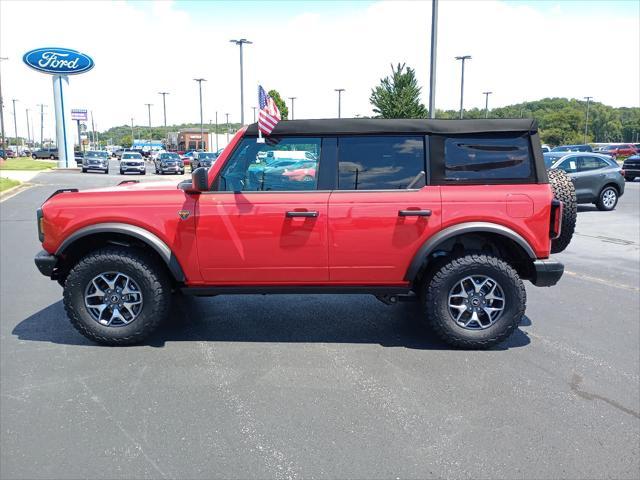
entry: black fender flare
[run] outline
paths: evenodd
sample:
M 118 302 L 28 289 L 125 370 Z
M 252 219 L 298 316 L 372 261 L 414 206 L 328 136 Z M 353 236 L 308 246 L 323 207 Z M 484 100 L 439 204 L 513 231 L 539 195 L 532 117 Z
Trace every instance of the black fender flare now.
M 74 242 L 86 236 L 103 233 L 117 233 L 127 235 L 135 238 L 143 242 L 159 254 L 177 282 L 185 282 L 185 275 L 176 257 L 166 243 L 153 233 L 141 227 L 124 223 L 113 223 L 103 223 L 92 225 L 79 229 L 74 232 L 64 240 L 57 250 L 55 254 L 57 256 L 63 255 L 66 249 L 70 247 Z
M 532 260 L 536 260 L 536 255 L 533 249 L 525 239 L 521 235 L 509 228 L 502 225 L 488 222 L 465 222 L 445 228 L 429 238 L 418 250 L 414 256 L 408 268 L 405 277 L 406 281 L 413 282 L 427 261 L 428 256 L 443 242 L 453 237 L 468 233 L 483 232 L 497 234 L 507 238 L 518 244 Z

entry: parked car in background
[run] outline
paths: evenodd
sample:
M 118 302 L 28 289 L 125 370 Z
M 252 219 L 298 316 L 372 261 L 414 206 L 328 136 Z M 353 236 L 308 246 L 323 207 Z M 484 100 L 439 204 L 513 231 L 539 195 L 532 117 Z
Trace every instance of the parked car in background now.
M 619 198 L 624 194 L 625 182 L 621 167 L 610 156 L 593 153 L 578 152 L 574 153 L 551 152 L 544 154 L 545 164 L 549 170 L 557 169 L 564 170 L 574 184 L 578 203 L 594 203 L 598 209 L 607 211 L 612 210 L 616 207 Z
M 120 160 L 122 153 L 126 150 L 123 148 L 118 148 L 113 151 L 113 155 L 116 159 Z
M 585 144 L 580 144 L 576 145 L 563 145 L 554 147 L 550 152 L 592 152 L 593 148 L 589 145 Z
M 633 144 L 617 144 L 613 145 L 604 146 L 600 151 L 600 153 L 608 155 L 615 159 L 619 157 L 625 157 L 635 155 L 638 151 Z
M 82 164 L 82 172 L 85 173 L 91 170 L 99 170 L 107 174 L 109 173 L 109 160 L 110 156 L 107 151 L 86 151 L 83 157 Z
M 82 166 L 84 155 L 85 154 L 81 151 L 75 150 L 74 153 L 74 158 L 76 162 L 77 166 Z
M 160 154 L 165 153 L 166 151 L 162 149 L 155 149 L 157 150 L 152 150 L 150 156 L 151 160 L 154 162 L 156 161 Z
M 144 157 L 138 152 L 124 152 L 122 156 L 119 169 L 121 174 L 126 174 L 124 173 L 131 172 L 138 173 L 142 175 L 146 175 L 146 166 Z
M 10 149 L 4 150 L 0 149 L 0 157 L 13 158 L 17 157 L 16 156 L 16 153 L 12 150 Z
M 185 174 L 185 169 L 184 164 L 180 158 L 176 153 L 168 152 L 164 152 L 157 155 L 156 159 L 154 161 L 155 173 L 158 174 L 172 173 L 179 174 Z
M 180 154 L 181 161 L 182 160 L 185 165 L 191 165 L 192 159 L 193 161 L 193 156 L 195 152 L 195 150 L 190 150 Z
M 31 155 L 33 159 L 49 159 L 53 160 L 58 158 L 58 151 L 57 147 L 48 147 L 50 148 L 39 149 L 34 151 Z
M 192 171 L 197 168 L 202 167 L 209 168 L 214 163 L 218 156 L 215 152 L 194 152 L 192 161 L 191 162 L 191 169 Z
M 636 154 L 628 157 L 624 161 L 622 169 L 625 180 L 629 181 L 633 181 L 636 177 L 640 177 L 640 154 Z

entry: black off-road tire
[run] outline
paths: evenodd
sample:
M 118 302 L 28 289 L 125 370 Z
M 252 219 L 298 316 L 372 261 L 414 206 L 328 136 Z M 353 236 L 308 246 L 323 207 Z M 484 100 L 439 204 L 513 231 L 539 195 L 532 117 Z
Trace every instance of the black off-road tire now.
M 139 343 L 151 334 L 168 315 L 171 298 L 171 285 L 169 279 L 156 258 L 141 250 L 113 246 L 102 248 L 90 253 L 79 261 L 69 272 L 64 285 L 64 306 L 72 325 L 84 336 L 95 342 L 107 345 L 127 345 Z M 100 325 L 91 315 L 84 304 L 84 294 L 88 283 L 99 274 L 113 271 L 126 274 L 138 284 L 143 297 L 143 306 L 137 317 L 130 324 L 116 327 Z
M 619 193 L 616 187 L 612 185 L 606 185 L 599 194 L 598 199 L 595 204 L 598 209 L 602 211 L 611 211 L 615 209 L 619 200 Z M 604 195 L 609 191 L 615 193 L 615 199 L 614 203 L 609 205 L 605 204 Z
M 506 262 L 496 257 L 480 254 L 472 254 L 452 259 L 441 266 L 422 287 L 423 316 L 436 334 L 449 345 L 459 348 L 472 349 L 487 349 L 507 339 L 516 329 L 525 312 L 526 302 L 526 292 L 522 281 L 515 270 Z M 495 280 L 503 290 L 505 298 L 505 307 L 501 316 L 491 325 L 484 329 L 470 330 L 459 325 L 450 314 L 448 305 L 450 292 L 454 286 L 464 278 L 472 275 L 485 275 Z
M 577 218 L 577 199 L 574 186 L 571 180 L 564 171 L 558 169 L 548 170 L 548 177 L 555 198 L 563 203 L 563 212 L 561 224 L 561 233 L 559 237 L 551 241 L 551 253 L 558 253 L 564 251 L 570 243 L 575 230 Z

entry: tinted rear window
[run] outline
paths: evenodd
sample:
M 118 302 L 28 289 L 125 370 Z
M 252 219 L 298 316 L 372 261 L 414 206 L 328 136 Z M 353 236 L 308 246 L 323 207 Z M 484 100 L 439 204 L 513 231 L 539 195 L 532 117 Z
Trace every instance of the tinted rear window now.
M 452 181 L 517 180 L 528 179 L 533 176 L 533 158 L 529 146 L 529 138 L 520 136 L 508 138 L 462 137 L 445 138 L 444 143 L 444 174 L 445 180 Z
M 356 137 L 339 137 L 338 144 L 339 171 L 338 190 L 378 190 L 416 188 L 422 188 L 425 184 L 425 175 L 420 173 L 425 171 L 425 159 L 424 138 L 420 136 L 360 136 Z

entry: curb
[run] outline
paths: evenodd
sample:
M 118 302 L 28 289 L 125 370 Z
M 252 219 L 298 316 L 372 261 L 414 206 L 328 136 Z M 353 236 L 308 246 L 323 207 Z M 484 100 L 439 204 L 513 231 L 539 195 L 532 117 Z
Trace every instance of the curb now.
M 67 172 L 80 172 L 82 168 L 78 167 L 70 167 L 68 168 L 56 168 L 50 169 L 47 171 L 64 173 Z
M 0 203 L 13 197 L 22 191 L 27 189 L 33 186 L 33 184 L 26 182 L 24 182 L 0 193 Z

